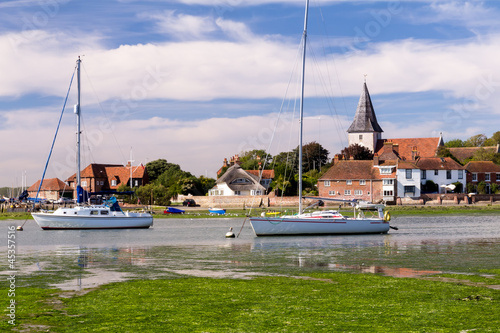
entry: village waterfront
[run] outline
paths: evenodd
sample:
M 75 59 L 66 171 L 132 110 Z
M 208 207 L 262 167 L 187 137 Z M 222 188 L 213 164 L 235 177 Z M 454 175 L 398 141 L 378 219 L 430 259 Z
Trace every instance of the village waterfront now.
M 23 220 L 5 220 L 0 222 L 6 239 L 12 234 L 15 241 L 15 262 L 8 261 L 8 247 L 2 247 L 2 289 L 9 289 L 8 277 L 14 276 L 15 325 L 9 324 L 8 309 L 4 311 L 1 328 L 76 332 L 92 330 L 112 331 L 121 326 L 126 331 L 199 331 L 214 332 L 341 331 L 456 332 L 467 330 L 482 332 L 498 332 L 500 303 L 500 219 L 499 213 L 473 214 L 454 214 L 396 215 L 390 223 L 399 228 L 383 235 L 314 236 L 288 237 L 255 237 L 248 221 L 243 217 L 222 218 L 184 217 L 156 218 L 152 228 L 141 230 L 42 231 L 32 219 L 25 222 L 24 231 L 9 232 Z M 224 238 L 231 226 L 238 238 Z

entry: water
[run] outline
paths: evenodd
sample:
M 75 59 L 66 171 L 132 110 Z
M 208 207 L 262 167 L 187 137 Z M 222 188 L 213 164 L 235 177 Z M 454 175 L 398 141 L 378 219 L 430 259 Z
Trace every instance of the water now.
M 441 272 L 476 273 L 483 269 L 500 268 L 500 217 L 495 215 L 467 216 L 418 216 L 394 218 L 391 224 L 400 228 L 383 235 L 264 237 L 255 237 L 248 220 L 242 228 L 243 219 L 156 219 L 153 228 L 141 230 L 42 231 L 32 219 L 25 224 L 24 231 L 16 232 L 15 244 L 16 255 L 15 270 L 24 285 L 41 285 L 76 290 L 92 287 L 108 282 L 142 278 L 157 278 L 184 275 L 219 277 L 250 278 L 256 275 L 292 274 L 308 270 L 353 271 L 399 276 L 416 276 Z M 4 221 L 1 226 L 7 236 L 7 226 L 18 225 L 23 221 Z M 236 235 L 240 233 L 239 238 L 227 239 L 224 235 L 232 226 Z M 3 274 L 9 274 L 5 259 L 1 266 Z M 5 246 L 2 253 L 7 258 Z

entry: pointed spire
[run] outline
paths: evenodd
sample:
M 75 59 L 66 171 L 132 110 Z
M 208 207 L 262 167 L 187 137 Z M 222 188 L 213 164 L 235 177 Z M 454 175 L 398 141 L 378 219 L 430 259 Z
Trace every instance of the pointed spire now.
M 365 81 L 363 85 L 363 90 L 360 97 L 355 116 L 353 122 L 347 131 L 348 133 L 365 132 L 377 132 L 381 133 L 383 131 L 377 121 L 376 117 L 366 83 L 366 75 L 365 77 Z

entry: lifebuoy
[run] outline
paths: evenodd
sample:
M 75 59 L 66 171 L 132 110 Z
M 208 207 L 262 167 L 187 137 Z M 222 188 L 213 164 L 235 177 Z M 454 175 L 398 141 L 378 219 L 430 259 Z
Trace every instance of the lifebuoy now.
M 389 211 L 386 211 L 384 214 L 384 221 L 389 222 L 391 219 L 391 215 Z

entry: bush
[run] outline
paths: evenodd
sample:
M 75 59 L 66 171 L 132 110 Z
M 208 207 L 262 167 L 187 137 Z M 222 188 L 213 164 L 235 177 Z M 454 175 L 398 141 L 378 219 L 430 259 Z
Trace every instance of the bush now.
M 482 181 L 478 183 L 477 188 L 477 193 L 480 194 L 486 194 L 486 186 L 487 184 L 483 181 Z

